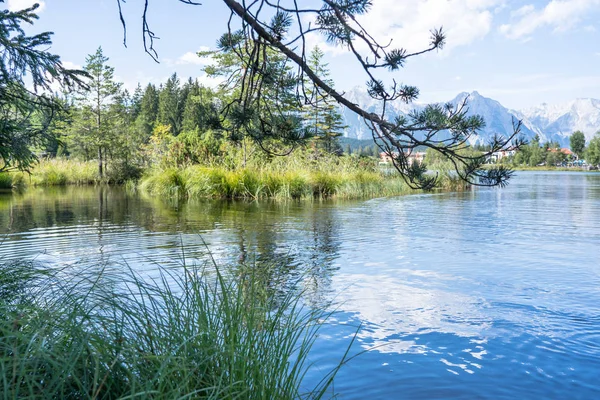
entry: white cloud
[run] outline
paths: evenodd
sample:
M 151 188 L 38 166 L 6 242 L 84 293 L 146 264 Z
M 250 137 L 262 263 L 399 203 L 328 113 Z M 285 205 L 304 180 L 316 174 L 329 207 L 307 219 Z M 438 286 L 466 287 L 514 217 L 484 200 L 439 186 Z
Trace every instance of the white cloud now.
M 80 65 L 69 61 L 62 61 L 61 63 L 64 68 L 71 69 L 81 70 L 84 68 Z
M 593 33 L 597 31 L 596 27 L 592 25 L 588 25 L 583 28 L 585 32 Z
M 17 11 L 25 9 L 32 6 L 33 4 L 38 3 L 40 7 L 35 12 L 42 12 L 45 7 L 45 2 L 41 0 L 7 0 L 7 8 L 11 11 Z
M 370 33 L 382 43 L 392 40 L 392 47 L 403 47 L 410 51 L 420 50 L 428 46 L 430 38 L 430 29 L 443 27 L 447 34 L 447 49 L 469 44 L 487 35 L 491 30 L 494 11 L 505 2 L 501 0 L 415 0 L 411 1 L 379 0 L 373 4 L 371 11 L 362 18 L 361 22 Z
M 374 2 L 369 12 L 358 19 L 367 32 L 383 45 L 391 42 L 391 48 L 404 48 L 410 52 L 422 50 L 428 47 L 431 37 L 430 30 L 442 27 L 447 35 L 446 51 L 456 47 L 467 45 L 486 36 L 491 30 L 494 15 L 505 7 L 505 0 L 412 0 L 408 1 L 388 0 L 379 0 Z M 317 43 L 324 51 L 334 55 L 347 52 L 347 50 L 333 47 L 324 43 L 322 38 L 317 39 L 313 37 L 309 42 L 310 48 Z M 365 50 L 365 46 L 358 45 L 360 50 Z
M 197 77 L 198 82 L 205 87 L 216 88 L 222 83 L 223 83 L 223 78 L 221 77 L 210 77 L 205 74 Z
M 197 52 L 193 52 L 189 51 L 191 52 L 187 52 L 174 61 L 169 61 L 172 63 L 178 65 L 186 65 L 188 64 L 201 65 L 203 66 L 212 64 L 214 62 L 212 57 L 199 57 Z M 208 51 L 211 49 L 205 46 L 201 46 L 197 51 Z
M 500 26 L 500 31 L 509 38 L 514 39 L 526 38 L 539 28 L 546 26 L 553 28 L 554 31 L 564 31 L 570 29 L 580 21 L 593 9 L 600 6 L 600 0 L 551 0 L 543 9 L 537 10 L 534 6 L 530 5 L 524 6 L 512 14 L 512 19 L 511 23 Z
M 519 9 L 518 9 L 511 12 L 511 17 L 516 18 L 525 16 L 529 14 L 534 11 L 535 11 L 535 6 L 531 4 L 520 7 Z

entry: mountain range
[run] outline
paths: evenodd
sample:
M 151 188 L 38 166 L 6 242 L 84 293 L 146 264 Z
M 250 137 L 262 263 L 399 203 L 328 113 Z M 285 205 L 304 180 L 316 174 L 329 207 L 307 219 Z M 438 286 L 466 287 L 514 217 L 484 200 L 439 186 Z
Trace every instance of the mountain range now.
M 513 110 L 505 107 L 497 101 L 483 96 L 475 91 L 471 93 L 461 92 L 449 103 L 456 104 L 462 102 L 468 95 L 468 115 L 478 114 L 484 118 L 487 126 L 471 139 L 471 144 L 486 144 L 494 134 L 509 135 L 513 130 L 513 120 L 522 120 L 521 134 L 528 140 L 538 134 L 542 142 L 554 141 L 565 147 L 569 147 L 569 139 L 572 133 L 578 130 L 582 131 L 589 142 L 596 132 L 600 131 L 600 99 L 582 98 L 563 104 L 551 105 L 545 103 L 538 106 L 521 110 Z M 360 139 L 371 139 L 371 132 L 364 122 L 362 118 L 347 109 L 343 108 L 341 112 L 347 127 L 344 134 L 345 137 Z M 363 88 L 354 88 L 346 93 L 347 98 L 369 112 L 380 112 L 378 102 L 371 98 Z M 389 120 L 400 114 L 406 115 L 412 110 L 425 108 L 425 104 L 415 103 L 408 104 L 399 101 L 388 104 L 387 115 Z

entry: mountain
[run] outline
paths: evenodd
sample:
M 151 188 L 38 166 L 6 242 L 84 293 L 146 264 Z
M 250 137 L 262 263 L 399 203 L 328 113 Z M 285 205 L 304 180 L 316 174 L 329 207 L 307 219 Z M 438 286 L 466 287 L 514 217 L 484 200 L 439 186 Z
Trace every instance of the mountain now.
M 565 104 L 557 105 L 553 105 L 543 104 L 539 106 L 527 109 L 522 111 L 522 115 L 537 125 L 541 130 L 549 135 L 559 137 L 568 138 L 574 131 L 579 130 L 583 132 L 587 141 L 591 140 L 594 134 L 600 130 L 600 100 L 587 98 L 588 99 L 580 98 Z
M 505 107 L 497 101 L 483 96 L 475 91 L 471 93 L 462 92 L 449 102 L 456 105 L 464 100 L 468 95 L 468 115 L 478 114 L 484 118 L 486 125 L 477 136 L 472 138 L 471 144 L 486 144 L 494 134 L 511 135 L 513 128 L 513 121 L 522 120 L 521 134 L 529 140 L 538 134 L 542 142 L 555 141 L 565 147 L 569 147 L 569 137 L 575 130 L 581 130 L 585 135 L 588 141 L 592 138 L 595 132 L 600 131 L 600 100 L 592 99 L 578 99 L 562 105 L 551 105 L 545 104 L 524 110 L 512 110 Z M 362 140 L 371 138 L 371 132 L 363 119 L 344 107 L 340 110 L 347 126 L 344 136 Z M 377 101 L 373 100 L 363 88 L 356 88 L 346 93 L 347 98 L 369 112 L 381 113 L 380 106 Z M 416 109 L 422 109 L 426 105 L 417 103 L 407 104 L 398 101 L 388 104 L 386 116 L 391 120 L 398 115 L 406 115 Z
M 363 118 L 359 116 L 345 107 L 341 107 L 340 111 L 344 119 L 345 124 L 347 127 L 344 136 L 355 139 L 363 140 L 372 139 L 371 131 L 365 123 Z M 372 98 L 363 87 L 356 87 L 346 93 L 346 98 L 350 101 L 360 106 L 366 111 L 380 114 L 381 110 L 380 102 Z M 399 101 L 388 104 L 386 116 L 391 120 L 399 115 L 406 115 L 411 111 L 415 109 L 421 109 L 425 106 L 417 103 L 409 104 Z
M 468 115 L 479 115 L 483 117 L 486 125 L 480 132 L 478 136 L 473 138 L 470 144 L 483 144 L 488 143 L 490 138 L 496 134 L 507 136 L 513 133 L 514 129 L 514 125 L 520 118 L 522 121 L 521 134 L 529 139 L 538 134 L 543 142 L 548 139 L 536 126 L 526 119 L 519 117 L 517 113 L 504 107 L 497 101 L 480 95 L 477 91 L 470 93 L 462 92 L 450 102 L 455 105 L 462 103 L 467 98 Z

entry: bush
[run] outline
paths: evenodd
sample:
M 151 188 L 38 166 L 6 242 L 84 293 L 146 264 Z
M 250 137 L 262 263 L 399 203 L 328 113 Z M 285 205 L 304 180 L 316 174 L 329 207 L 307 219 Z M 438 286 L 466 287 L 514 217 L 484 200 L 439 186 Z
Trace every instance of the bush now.
M 9 173 L 3 172 L 5 173 L 0 173 L 0 189 L 12 189 L 13 187 L 13 178 L 11 174 Z

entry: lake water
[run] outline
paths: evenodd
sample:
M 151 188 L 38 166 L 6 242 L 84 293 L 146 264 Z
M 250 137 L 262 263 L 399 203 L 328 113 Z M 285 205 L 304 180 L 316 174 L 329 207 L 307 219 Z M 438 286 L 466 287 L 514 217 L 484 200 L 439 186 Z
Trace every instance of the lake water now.
M 600 174 L 520 172 L 505 189 L 482 189 L 461 193 L 427 194 L 353 202 L 278 203 L 196 202 L 169 205 L 158 200 L 127 194 L 119 188 L 74 188 L 31 190 L 21 194 L 0 193 L 0 259 L 31 258 L 50 263 L 101 262 L 126 262 L 135 268 L 152 268 L 152 262 L 180 264 L 183 246 L 187 259 L 202 259 L 207 255 L 203 241 L 218 260 L 280 259 L 286 264 L 285 273 L 302 277 L 307 301 L 317 304 L 333 300 L 339 312 L 323 329 L 311 356 L 317 367 L 307 378 L 308 385 L 340 359 L 357 327 L 361 326 L 350 354 L 370 350 L 349 362 L 340 372 L 334 386 L 341 399 L 438 398 L 600 399 Z

